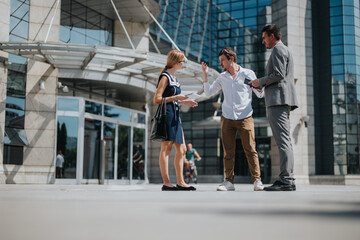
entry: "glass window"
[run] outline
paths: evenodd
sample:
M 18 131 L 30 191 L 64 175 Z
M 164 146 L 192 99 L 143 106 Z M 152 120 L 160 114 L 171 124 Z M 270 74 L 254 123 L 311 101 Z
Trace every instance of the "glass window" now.
M 335 26 L 342 25 L 343 16 L 342 18 L 342 16 L 339 16 L 335 17 L 331 17 L 330 20 L 330 24 L 331 26 Z
M 354 35 L 355 33 L 354 31 L 355 29 L 353 25 L 344 25 L 344 34 L 350 35 Z
M 331 56 L 331 63 L 334 64 L 343 64 L 344 62 L 344 60 L 343 55 L 335 55 Z
M 128 110 L 122 109 L 117 107 L 107 106 L 109 105 L 104 105 L 104 115 L 107 117 L 115 118 L 121 120 L 129 122 L 130 120 L 130 111 Z
M 331 35 L 342 35 L 343 33 L 343 27 L 341 26 L 333 26 L 335 27 L 331 27 L 330 32 L 331 30 Z
M 85 123 L 84 144 L 83 169 L 83 179 L 99 179 L 100 175 L 99 176 L 100 166 L 100 158 L 101 130 L 101 121 L 89 119 L 85 119 Z
M 6 164 L 22 165 L 23 163 L 23 146 L 16 146 L 8 145 L 4 144 L 4 152 L 3 163 Z M 6 183 L 16 183 L 12 180 L 11 179 L 13 178 L 7 178 Z M 12 182 L 7 182 L 10 181 Z
M 89 101 L 85 101 L 85 112 L 92 113 L 90 114 L 102 115 L 102 104 L 94 102 Z
M 141 180 L 145 179 L 145 175 L 144 168 L 146 163 L 145 158 L 145 148 L 144 150 L 145 142 L 145 129 L 135 128 L 133 130 L 133 152 L 134 154 L 132 158 L 133 162 L 133 179 L 141 179 Z
M 330 16 L 337 16 L 342 15 L 342 8 L 340 7 L 331 7 L 330 10 Z
M 354 8 L 352 7 L 347 6 L 343 6 L 343 14 L 346 15 L 350 16 L 354 15 Z M 345 0 L 344 2 L 346 2 Z
M 338 45 L 336 46 L 332 46 L 331 49 L 331 54 L 334 55 L 339 55 L 343 54 L 343 47 L 342 45 Z
M 57 110 L 68 111 L 74 111 L 78 112 L 79 110 L 79 101 L 78 99 L 64 98 L 58 98 L 58 103 Z
M 343 19 L 343 23 L 346 25 L 354 25 L 354 17 L 352 16 L 344 16 Z
M 245 0 L 245 8 L 257 7 L 255 6 L 257 6 L 257 2 L 259 1 L 249 0 Z
M 253 8 L 249 9 L 246 9 L 245 14 L 245 18 L 257 16 L 257 8 Z
M 60 41 L 65 42 L 84 44 L 105 45 L 112 46 L 113 20 L 104 16 L 97 12 L 75 1 L 71 0 L 64 0 L 60 3 L 62 4 L 61 10 L 61 14 Z
M 115 147 L 115 143 L 116 125 L 112 123 L 104 122 L 104 135 L 105 147 L 104 152 L 105 150 L 105 179 L 114 179 L 114 161 Z
M 129 153 L 130 155 L 129 145 L 130 147 L 130 137 L 129 139 L 130 133 L 130 127 L 121 125 L 118 125 L 118 160 L 117 175 L 117 179 L 127 179 L 129 178 L 128 171 L 129 168 L 128 161 L 130 158 Z
M 355 39 L 354 35 L 345 35 L 343 36 L 344 40 L 344 44 L 353 45 L 355 45 Z
M 25 98 L 26 97 L 21 94 L 12 93 L 8 91 L 6 99 L 6 109 L 5 126 L 7 127 L 11 127 L 15 128 L 24 129 L 25 108 Z
M 331 7 L 338 6 L 342 6 L 342 0 L 330 0 L 330 5 Z
M 78 129 L 78 118 L 76 117 L 59 116 L 57 123 L 57 155 L 62 154 L 63 160 L 57 158 L 56 166 L 62 169 L 57 170 L 56 178 L 69 178 L 74 179 L 76 178 L 77 156 Z
M 146 116 L 145 114 L 138 113 L 134 113 L 134 122 L 136 123 L 140 123 L 145 124 Z

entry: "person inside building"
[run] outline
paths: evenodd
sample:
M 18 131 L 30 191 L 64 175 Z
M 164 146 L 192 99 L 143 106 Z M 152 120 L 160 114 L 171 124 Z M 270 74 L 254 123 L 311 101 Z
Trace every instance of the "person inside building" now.
M 239 132 L 242 144 L 249 166 L 252 179 L 254 186 L 254 191 L 263 190 L 263 185 L 261 181 L 258 154 L 256 150 L 254 123 L 252 116 L 253 111 L 252 106 L 252 93 L 254 92 L 257 97 L 263 97 L 263 91 L 260 89 L 255 89 L 245 83 L 252 79 L 256 79 L 256 75 L 252 70 L 244 68 L 236 63 L 237 56 L 234 50 L 229 47 L 225 47 L 218 54 L 221 66 L 224 70 L 214 82 L 211 86 L 208 81 L 208 66 L 202 61 L 202 67 L 204 78 L 204 91 L 206 96 L 211 96 L 217 94 L 221 89 L 224 95 L 224 100 L 222 104 L 221 129 L 222 142 L 224 151 L 224 158 L 223 158 L 225 174 L 225 181 L 217 187 L 217 191 L 235 191 L 234 182 L 235 151 L 236 145 L 236 135 L 239 130 Z
M 63 178 L 63 171 L 64 161 L 64 157 L 61 150 L 59 150 L 56 157 L 56 178 Z
M 137 178 L 144 179 L 144 167 L 145 151 L 142 147 L 142 145 L 138 144 L 136 153 L 133 156 L 133 162 L 134 176 L 132 177 Z
M 167 139 L 162 141 L 159 159 L 160 170 L 163 181 L 162 191 L 193 191 L 197 189 L 186 184 L 183 177 L 183 167 L 186 149 L 180 115 L 180 103 L 192 107 L 198 106 L 197 102 L 191 100 L 187 100 L 187 97 L 182 94 L 180 84 L 175 76 L 175 72 L 180 69 L 181 69 L 185 61 L 185 56 L 183 52 L 178 50 L 171 50 L 167 56 L 167 64 L 160 74 L 156 92 L 154 98 L 154 104 L 161 104 L 163 98 L 165 98 L 166 106 L 166 121 Z M 170 181 L 168 169 L 168 163 L 169 155 L 173 146 L 175 146 L 176 153 L 174 163 L 176 174 L 177 185 L 173 186 Z

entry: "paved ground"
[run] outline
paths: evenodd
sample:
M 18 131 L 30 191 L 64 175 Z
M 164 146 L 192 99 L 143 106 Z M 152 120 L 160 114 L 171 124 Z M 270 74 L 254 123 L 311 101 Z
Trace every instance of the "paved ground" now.
M 198 185 L 198 192 L 160 192 L 161 185 L 149 185 L 121 186 L 109 185 L 105 186 L 93 185 L 0 185 L 0 240 L 50 240 L 115 239 L 119 240 L 138 239 L 170 240 L 175 239 L 252 239 L 290 239 L 319 239 L 333 240 L 360 239 L 360 186 L 298 186 L 297 192 L 253 192 L 251 185 L 236 185 L 236 192 L 215 192 L 216 184 Z

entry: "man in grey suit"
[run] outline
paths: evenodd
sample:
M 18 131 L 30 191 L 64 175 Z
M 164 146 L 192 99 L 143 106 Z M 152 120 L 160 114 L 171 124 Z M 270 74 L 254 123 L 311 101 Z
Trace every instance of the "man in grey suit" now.
M 289 117 L 291 111 L 297 108 L 298 106 L 294 81 L 294 64 L 292 56 L 287 46 L 282 43 L 280 30 L 275 24 L 271 24 L 264 27 L 262 31 L 263 44 L 269 49 L 273 49 L 266 67 L 266 74 L 263 78 L 256 79 L 250 82 L 254 87 L 265 87 L 265 100 L 269 122 L 276 142 L 278 146 L 280 158 L 280 174 L 278 180 L 271 186 L 263 188 L 267 191 L 295 191 L 296 187 L 294 181 L 294 161 L 293 148 L 291 143 Z

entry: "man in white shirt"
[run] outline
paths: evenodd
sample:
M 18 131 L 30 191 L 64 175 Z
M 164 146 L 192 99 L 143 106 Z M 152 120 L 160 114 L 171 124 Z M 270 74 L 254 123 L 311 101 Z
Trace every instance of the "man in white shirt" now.
M 56 157 L 56 178 L 62 178 L 63 176 L 63 172 L 64 158 L 62 154 L 62 151 L 59 150 Z
M 262 90 L 256 90 L 245 83 L 245 78 L 256 79 L 255 73 L 251 70 L 242 67 L 236 63 L 236 54 L 233 49 L 229 47 L 225 47 L 218 54 L 221 66 L 224 70 L 214 82 L 211 86 L 208 82 L 208 68 L 206 64 L 202 62 L 202 68 L 204 76 L 204 87 L 205 95 L 209 97 L 216 94 L 222 89 L 224 96 L 224 100 L 222 104 L 221 129 L 222 141 L 224 152 L 224 160 L 225 181 L 217 187 L 217 191 L 234 191 L 234 173 L 235 157 L 236 137 L 237 131 L 239 131 L 243 148 L 245 152 L 253 182 L 255 191 L 263 190 L 263 185 L 261 181 L 258 155 L 256 150 L 254 124 L 252 116 L 253 110 L 251 104 L 253 91 L 259 99 L 264 95 Z

